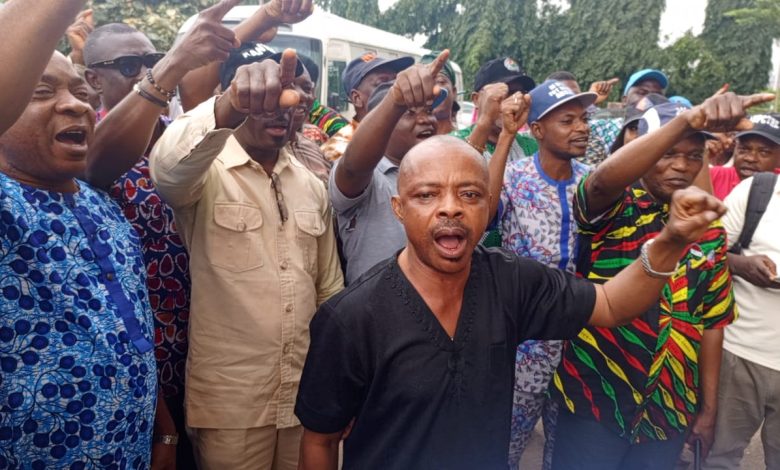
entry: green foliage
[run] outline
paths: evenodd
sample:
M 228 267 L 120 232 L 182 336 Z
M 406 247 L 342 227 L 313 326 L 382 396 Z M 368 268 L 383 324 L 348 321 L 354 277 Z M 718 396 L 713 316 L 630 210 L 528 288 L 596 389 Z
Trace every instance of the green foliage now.
M 695 36 L 689 32 L 663 51 L 664 57 L 664 70 L 670 78 L 670 86 L 666 94 L 670 96 L 681 95 L 686 97 L 695 103 L 700 102 L 712 95 L 723 83 L 717 81 L 717 77 L 723 76 L 727 73 L 724 64 L 715 57 L 708 49 L 703 39 Z
M 776 0 L 755 0 L 755 7 L 750 7 L 740 8 L 727 12 L 726 16 L 733 18 L 737 21 L 737 24 L 750 26 L 755 30 L 759 30 L 763 33 L 775 38 L 780 37 L 780 3 Z
M 375 25 L 379 22 L 380 14 L 378 4 L 376 0 L 316 0 L 316 4 L 328 11 L 337 15 L 368 25 Z

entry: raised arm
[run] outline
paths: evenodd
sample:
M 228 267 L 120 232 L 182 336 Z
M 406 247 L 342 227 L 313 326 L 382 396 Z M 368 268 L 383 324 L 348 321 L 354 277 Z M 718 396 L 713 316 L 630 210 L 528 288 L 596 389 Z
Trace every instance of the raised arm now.
M 751 125 L 744 117 L 748 107 L 775 99 L 773 94 L 760 94 L 748 96 L 738 96 L 732 93 L 715 95 L 692 109 L 684 111 L 668 123 L 650 134 L 640 137 L 622 148 L 596 168 L 586 181 L 585 186 L 587 202 L 588 217 L 595 217 L 611 206 L 623 193 L 626 187 L 639 179 L 658 162 L 663 155 L 679 141 L 699 130 L 709 130 L 716 131 L 738 129 Z
M 13 0 L 0 6 L 0 29 L 8 40 L 0 49 L 0 64 L 4 64 L 5 72 L 0 74 L 0 110 L 0 135 L 10 128 L 26 107 L 39 80 L 54 51 L 56 45 L 85 3 L 85 0 Z
M 167 102 L 167 97 L 156 89 L 145 77 L 138 85 L 142 90 L 156 98 L 160 103 L 155 103 L 136 92 L 129 93 L 97 126 L 94 139 L 89 148 L 85 179 L 93 185 L 104 188 L 109 186 L 118 178 L 132 168 L 145 153 L 158 123 L 163 108 L 158 104 Z M 221 2 L 201 12 L 196 23 L 186 35 L 152 70 L 154 80 L 160 88 L 172 91 L 188 71 L 218 60 L 225 60 L 232 48 L 238 45 L 234 32 L 221 25 L 221 18 L 241 0 L 222 0 Z
M 335 182 L 340 192 L 350 198 L 356 197 L 363 192 L 371 180 L 372 174 L 384 154 L 394 128 L 404 113 L 411 108 L 426 106 L 431 106 L 440 89 L 435 84 L 435 78 L 448 58 L 450 52 L 446 49 L 430 64 L 418 64 L 399 73 L 392 87 L 380 104 L 363 119 L 335 170 Z
M 268 42 L 275 36 L 277 26 L 285 23 L 289 24 L 298 23 L 310 16 L 314 9 L 312 0 L 273 0 L 263 5 L 251 16 L 239 24 L 234 30 L 236 38 L 241 42 L 253 41 L 260 42 Z M 211 97 L 219 84 L 219 72 L 223 59 L 190 71 L 182 78 L 179 89 L 181 104 L 185 112 Z
M 726 212 L 725 206 L 718 199 L 695 187 L 690 187 L 673 193 L 668 223 L 648 248 L 648 258 L 650 266 L 655 272 L 666 273 L 675 271 L 676 264 L 683 255 L 688 245 L 699 239 L 713 222 Z M 628 323 L 645 312 L 656 303 L 664 286 L 668 282 L 668 277 L 651 275 L 644 269 L 641 260 L 637 260 L 612 279 L 602 285 L 597 285 L 596 303 L 589 324 L 599 327 L 614 327 Z
M 531 97 L 518 92 L 506 99 L 501 104 L 502 130 L 497 144 L 489 163 L 489 191 L 491 196 L 490 209 L 491 218 L 495 217 L 499 204 L 505 169 L 509 153 L 518 131 L 526 123 L 531 104 Z
M 493 83 L 485 86 L 481 91 L 479 95 L 480 98 L 478 103 L 479 113 L 477 120 L 467 141 L 475 148 L 484 150 L 488 142 L 497 120 L 501 119 L 501 105 L 508 95 L 508 86 L 504 83 Z

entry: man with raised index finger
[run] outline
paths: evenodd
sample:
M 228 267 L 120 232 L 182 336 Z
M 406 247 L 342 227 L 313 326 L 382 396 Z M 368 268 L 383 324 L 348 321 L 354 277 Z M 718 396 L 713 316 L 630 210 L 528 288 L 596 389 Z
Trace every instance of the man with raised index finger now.
M 327 192 L 322 182 L 291 155 L 287 146 L 292 130 L 294 107 L 299 105 L 304 68 L 292 49 L 277 55 L 266 48 L 256 62 L 238 67 L 223 94 L 204 103 L 177 119 L 160 138 L 151 155 L 151 174 L 160 194 L 173 208 L 178 226 L 189 252 L 192 293 L 186 387 L 186 417 L 200 469 L 296 469 L 302 429 L 292 410 L 308 340 L 308 324 L 318 305 L 343 288 Z
M 295 411 L 305 428 L 301 451 L 301 469 L 337 469 L 339 441 L 351 422 L 355 422 L 344 442 L 343 468 L 422 469 L 506 469 L 515 353 L 518 343 L 526 338 L 572 338 L 586 324 L 610 326 L 626 323 L 656 302 L 664 282 L 649 275 L 656 270 L 671 270 L 688 243 L 724 212 L 720 201 L 694 188 L 676 195 L 667 227 L 647 249 L 648 265 L 636 263 L 602 287 L 513 254 L 476 246 L 489 220 L 488 166 L 481 155 L 468 144 L 452 136 L 436 136 L 414 147 L 401 163 L 397 194 L 392 201 L 394 212 L 404 227 L 408 240 L 405 248 L 358 279 L 352 285 L 319 308 L 311 325 L 312 342 L 304 370 Z M 442 165 L 441 154 L 448 155 L 447 165 Z
M 700 440 L 704 456 L 712 442 L 724 327 L 734 321 L 736 311 L 726 259 L 726 234 L 719 220 L 690 238 L 679 264 L 667 270 L 654 270 L 651 275 L 666 284 L 660 299 L 629 324 L 615 328 L 588 326 L 566 345 L 550 393 L 560 403 L 553 460 L 553 470 L 673 469 L 686 440 Z M 647 262 L 646 247 L 668 227 L 672 217 L 674 195 L 691 186 L 702 167 L 708 130 L 721 131 L 751 124 L 743 118 L 747 107 L 772 99 L 773 95 L 738 96 L 729 94 L 714 96 L 693 109 L 667 102 L 649 108 L 638 125 L 639 137 L 617 151 L 579 184 L 573 205 L 580 236 L 576 271 L 580 276 L 598 283 L 617 278 L 638 259 Z

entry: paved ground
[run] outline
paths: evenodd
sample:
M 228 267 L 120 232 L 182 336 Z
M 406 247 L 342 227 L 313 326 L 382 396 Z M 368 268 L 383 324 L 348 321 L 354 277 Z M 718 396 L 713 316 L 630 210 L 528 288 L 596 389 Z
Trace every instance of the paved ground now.
M 540 423 L 536 428 L 534 433 L 524 454 L 519 467 L 522 470 L 537 470 L 541 469 L 543 446 L 544 441 L 542 427 Z M 760 444 L 758 433 L 753 439 L 750 445 L 746 450 L 740 470 L 765 470 L 763 459 L 763 451 Z

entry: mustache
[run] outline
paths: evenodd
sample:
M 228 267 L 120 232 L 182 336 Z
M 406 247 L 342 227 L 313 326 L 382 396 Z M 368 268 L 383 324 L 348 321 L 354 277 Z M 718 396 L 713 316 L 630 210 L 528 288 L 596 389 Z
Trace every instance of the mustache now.
M 463 233 L 466 238 L 470 238 L 472 232 L 471 228 L 464 224 L 460 221 L 455 219 L 444 219 L 437 223 L 431 230 L 432 235 L 435 236 L 439 233 L 443 231 L 459 231 Z

